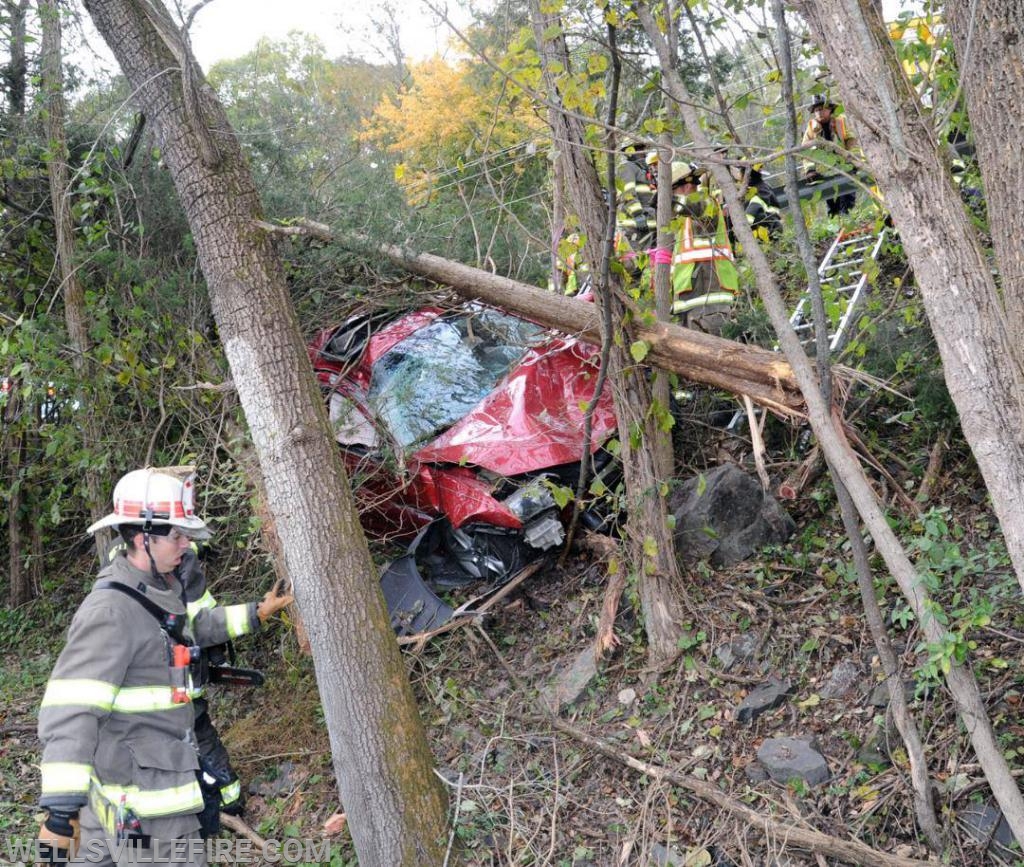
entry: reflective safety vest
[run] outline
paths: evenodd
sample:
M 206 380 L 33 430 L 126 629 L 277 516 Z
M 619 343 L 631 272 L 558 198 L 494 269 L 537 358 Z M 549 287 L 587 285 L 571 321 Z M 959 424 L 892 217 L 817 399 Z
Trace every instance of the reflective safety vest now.
M 198 756 L 194 740 L 192 703 L 175 701 L 171 675 L 173 639 L 156 623 L 154 616 L 135 599 L 110 589 L 93 589 L 76 612 L 64 647 L 50 677 L 39 712 L 39 736 L 42 746 L 40 806 L 75 809 L 89 803 L 109 831 L 118 810 L 129 811 L 141 821 L 141 833 L 167 840 L 191 833 L 199 826 L 196 815 L 203 807 L 202 793 L 197 780 Z M 173 576 L 164 587 L 148 572 L 136 568 L 120 555 L 101 572 L 100 577 L 141 591 L 151 603 L 168 614 L 186 619 L 180 584 Z
M 190 631 L 198 645 L 204 649 L 224 644 L 231 640 L 258 630 L 260 623 L 256 614 L 256 602 L 223 606 L 219 605 L 209 589 L 197 555 L 196 544 L 192 543 L 191 550 L 185 553 L 176 572 L 182 588 L 181 598 L 185 604 Z M 126 551 L 124 540 L 117 540 L 107 552 L 108 563 L 113 563 L 115 558 Z M 205 694 L 205 680 L 199 680 L 189 688 L 190 698 L 197 698 Z
M 732 304 L 739 289 L 733 251 L 729 241 L 724 215 L 718 206 L 714 205 L 717 215 L 702 219 L 686 216 L 677 237 L 672 270 L 673 314 L 682 314 L 694 308 L 711 304 Z M 711 269 L 714 277 L 705 287 L 709 290 L 692 297 L 695 286 L 694 278 L 698 268 Z M 713 218 L 715 227 L 712 232 L 705 228 Z
M 756 188 L 752 188 L 748 193 L 748 198 L 745 210 L 745 214 L 756 238 L 763 243 L 766 243 L 780 233 L 782 229 L 782 222 L 779 208 L 765 200 Z
M 819 139 L 828 140 L 852 153 L 856 153 L 858 149 L 857 141 L 850 133 L 846 121 L 845 115 L 837 115 L 833 114 L 829 121 L 829 130 L 825 129 L 815 117 L 810 118 L 805 129 L 801 143 L 802 146 L 810 145 Z M 803 161 L 802 168 L 805 173 L 817 169 L 817 164 L 812 160 Z

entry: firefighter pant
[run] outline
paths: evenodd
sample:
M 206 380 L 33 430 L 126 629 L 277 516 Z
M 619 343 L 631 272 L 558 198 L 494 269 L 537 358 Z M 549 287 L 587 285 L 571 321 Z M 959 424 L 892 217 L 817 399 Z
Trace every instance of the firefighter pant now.
M 136 846 L 131 843 L 117 842 L 106 834 L 91 808 L 85 805 L 80 812 L 81 841 L 77 856 L 70 864 L 99 865 L 107 867 L 142 864 L 179 864 L 188 867 L 207 867 L 205 846 L 198 829 L 189 835 L 168 841 L 160 840 L 150 842 L 150 847 Z
M 681 326 L 716 336 L 720 336 L 724 326 L 729 320 L 733 304 L 727 303 L 705 303 L 674 314 L 673 319 Z M 701 261 L 694 269 L 689 290 L 676 295 L 673 304 L 682 304 L 712 293 L 721 294 L 722 288 L 712 264 Z
M 215 771 L 218 777 L 237 783 L 238 777 L 231 765 L 229 756 L 209 715 L 206 698 L 199 697 L 193 700 L 193 706 L 195 718 L 194 729 L 200 755 L 205 765 Z M 234 786 L 238 793 L 235 798 L 229 799 L 222 790 L 221 810 L 233 815 L 241 815 L 245 801 L 240 786 Z

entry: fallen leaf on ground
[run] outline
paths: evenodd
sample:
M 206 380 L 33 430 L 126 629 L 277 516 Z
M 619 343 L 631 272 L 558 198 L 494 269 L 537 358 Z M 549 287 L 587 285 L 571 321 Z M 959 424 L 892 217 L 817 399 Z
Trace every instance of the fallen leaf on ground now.
M 344 812 L 334 814 L 325 821 L 323 828 L 323 833 L 328 836 L 338 835 L 344 829 L 347 823 L 347 816 Z

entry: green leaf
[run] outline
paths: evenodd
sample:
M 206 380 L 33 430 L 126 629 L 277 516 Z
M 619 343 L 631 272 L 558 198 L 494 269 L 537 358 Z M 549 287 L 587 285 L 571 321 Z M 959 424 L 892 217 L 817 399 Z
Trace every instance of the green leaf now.
M 650 349 L 650 344 L 642 340 L 637 340 L 630 345 L 630 353 L 633 359 L 638 363 L 642 362 L 648 354 Z
M 559 508 L 563 508 L 572 500 L 573 492 L 569 487 L 551 484 L 550 487 L 553 499 Z

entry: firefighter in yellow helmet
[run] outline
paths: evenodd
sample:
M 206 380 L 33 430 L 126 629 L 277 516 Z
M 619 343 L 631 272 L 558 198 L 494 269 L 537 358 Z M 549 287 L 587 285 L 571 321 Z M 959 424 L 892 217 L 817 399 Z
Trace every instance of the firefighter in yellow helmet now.
M 805 129 L 802 141 L 803 146 L 811 145 L 818 141 L 827 141 L 852 154 L 857 152 L 858 146 L 855 138 L 848 128 L 845 115 L 835 113 L 836 105 L 821 94 L 814 98 L 811 107 L 811 116 Z M 855 193 L 846 193 L 826 200 L 829 216 L 835 216 L 847 213 L 855 204 Z M 814 182 L 822 178 L 816 162 L 806 160 L 803 166 L 805 180 Z
M 722 205 L 700 184 L 701 174 L 699 166 L 675 161 L 672 165 L 673 207 L 677 219 L 682 218 L 676 239 L 672 267 L 672 312 L 679 324 L 718 336 L 728 318 L 738 292 L 738 278 Z
M 194 509 L 194 476 L 190 468 L 144 469 L 127 473 L 114 488 L 112 513 L 88 528 L 117 527 L 127 549 L 107 565 L 73 617 L 65 645 L 50 676 L 39 712 L 39 736 L 42 746 L 40 805 L 47 811 L 39 836 L 41 858 L 58 864 L 76 849 L 80 860 L 105 865 L 141 862 L 205 865 L 203 817 L 209 816 L 194 729 L 191 662 L 198 657 L 198 645 L 183 597 L 178 571 L 192 541 L 210 537 L 210 530 Z M 214 617 L 226 639 L 231 621 L 255 627 L 293 601 L 289 593 L 270 591 L 261 602 L 221 609 Z

